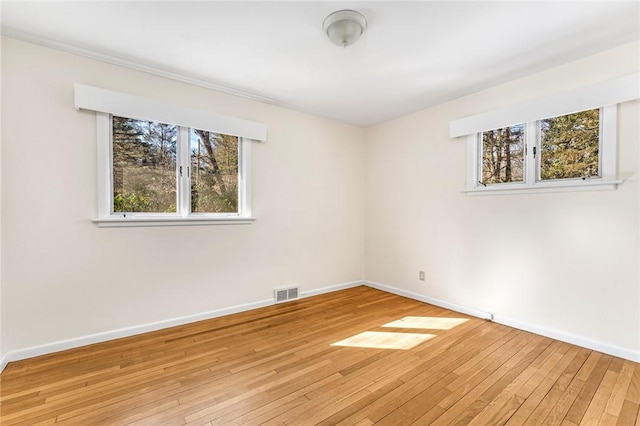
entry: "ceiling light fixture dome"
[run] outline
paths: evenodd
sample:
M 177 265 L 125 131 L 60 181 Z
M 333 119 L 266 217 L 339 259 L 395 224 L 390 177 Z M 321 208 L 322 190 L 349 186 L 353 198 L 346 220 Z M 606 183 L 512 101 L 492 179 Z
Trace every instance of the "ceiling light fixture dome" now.
M 335 44 L 344 48 L 356 42 L 364 32 L 367 27 L 367 22 L 364 16 L 359 12 L 352 10 L 341 10 L 332 13 L 326 17 L 323 23 L 323 28 L 330 40 Z

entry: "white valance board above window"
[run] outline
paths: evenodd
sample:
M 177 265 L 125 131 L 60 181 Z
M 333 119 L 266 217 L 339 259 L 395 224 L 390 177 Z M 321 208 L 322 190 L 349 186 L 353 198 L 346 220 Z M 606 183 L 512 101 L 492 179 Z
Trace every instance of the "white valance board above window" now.
M 450 137 L 453 138 L 475 134 L 485 131 L 538 120 L 621 103 L 640 98 L 640 73 L 634 73 L 588 86 L 570 90 L 519 104 L 450 121 Z
M 74 92 L 76 108 L 102 112 L 124 117 L 165 123 L 235 136 L 260 141 L 266 141 L 267 133 L 267 126 L 261 123 L 243 119 L 151 100 L 133 95 L 76 83 Z

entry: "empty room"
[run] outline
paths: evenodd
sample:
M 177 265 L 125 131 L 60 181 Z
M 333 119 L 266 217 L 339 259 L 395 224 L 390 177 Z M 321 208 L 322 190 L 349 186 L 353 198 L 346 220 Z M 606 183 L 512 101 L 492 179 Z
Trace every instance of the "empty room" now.
M 0 425 L 564 425 L 640 426 L 640 2 L 396 1 L 2 1 L 1 5 L 0 204 Z

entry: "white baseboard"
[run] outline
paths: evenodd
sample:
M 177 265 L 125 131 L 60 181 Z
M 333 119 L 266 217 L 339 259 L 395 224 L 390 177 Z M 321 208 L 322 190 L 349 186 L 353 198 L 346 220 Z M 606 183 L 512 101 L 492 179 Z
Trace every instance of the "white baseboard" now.
M 384 291 L 433 305 L 480 318 L 485 319 L 490 319 L 490 314 L 486 312 L 448 302 L 416 293 L 400 289 L 390 286 L 370 281 L 365 281 L 365 285 Z
M 0 374 L 1 374 L 3 370 L 4 370 L 8 363 L 7 354 L 6 354 L 0 358 Z
M 192 315 L 114 330 L 79 337 L 7 352 L 0 361 L 0 374 L 8 363 L 51 353 L 130 336 L 214 318 L 264 307 L 275 304 L 274 298 L 210 311 Z M 363 285 L 364 281 L 355 281 L 301 292 L 301 298 L 308 297 Z
M 447 302 L 390 286 L 369 281 L 365 281 L 365 285 L 384 291 L 452 310 L 458 312 L 484 319 L 491 319 L 492 314 L 494 322 L 511 327 L 575 345 L 636 362 L 640 362 L 640 352 L 565 332 L 560 330 L 547 328 L 475 309 Z
M 113 330 L 79 337 L 27 348 L 8 352 L 3 358 L 3 366 L 10 362 L 16 361 L 70 349 L 140 334 L 218 317 L 260 308 L 274 304 L 274 299 L 269 299 L 215 310 L 197 314 L 130 327 Z
M 494 315 L 494 322 L 554 339 L 589 349 L 640 363 L 640 352 L 599 341 L 594 340 L 555 329 L 551 329 L 527 323 L 498 315 Z
M 318 295 L 337 291 L 351 288 L 359 286 L 365 285 L 365 281 L 359 280 L 361 281 L 356 281 L 325 287 L 301 292 L 300 297 L 309 297 Z

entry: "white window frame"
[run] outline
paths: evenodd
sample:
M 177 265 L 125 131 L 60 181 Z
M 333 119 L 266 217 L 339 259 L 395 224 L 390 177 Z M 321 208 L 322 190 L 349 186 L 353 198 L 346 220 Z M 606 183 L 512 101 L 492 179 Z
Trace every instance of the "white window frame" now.
M 470 195 L 505 194 L 540 192 L 614 190 L 622 181 L 617 179 L 617 105 L 624 102 L 640 99 L 640 73 L 632 73 L 583 87 L 572 89 L 522 103 L 452 120 L 450 124 L 449 133 L 451 138 L 467 137 L 467 169 L 465 192 Z M 537 166 L 531 155 L 533 145 L 540 152 L 538 132 L 535 122 L 548 117 L 555 117 L 596 108 L 601 108 L 600 123 L 600 164 L 599 177 L 586 179 L 537 180 Z M 524 183 L 503 183 L 484 186 L 479 183 L 480 142 L 477 137 L 484 131 L 511 126 L 522 123 L 526 124 L 525 143 L 529 144 Z
M 159 102 L 109 90 L 76 84 L 75 89 L 75 108 L 95 111 L 97 134 L 97 203 L 98 217 L 91 220 L 101 227 L 155 226 L 236 224 L 250 224 L 256 219 L 252 215 L 251 197 L 252 141 L 266 141 L 266 126 L 260 123 Z M 113 212 L 113 181 L 112 116 L 116 116 L 172 124 L 178 127 L 178 146 L 176 171 L 177 181 L 177 213 L 146 213 Z M 237 136 L 239 145 L 238 150 L 238 212 L 226 213 L 191 213 L 189 132 L 190 128 Z M 180 167 L 184 171 L 180 177 Z
M 246 224 L 256 220 L 251 215 L 251 139 L 239 137 L 238 170 L 238 187 L 239 191 L 238 206 L 238 212 L 228 213 L 191 213 L 190 192 L 190 175 L 189 132 L 190 128 L 178 125 L 178 147 L 176 172 L 177 182 L 177 213 L 131 212 L 113 212 L 113 155 L 112 132 L 112 115 L 104 112 L 96 112 L 97 132 L 98 207 L 98 217 L 91 220 L 103 227 L 142 226 L 195 225 L 228 224 Z M 181 176 L 179 171 L 181 167 L 183 171 Z
M 540 179 L 541 155 L 540 120 L 524 122 L 525 129 L 524 142 L 525 147 L 524 178 L 522 182 L 487 184 L 481 184 L 482 172 L 482 132 L 475 133 L 467 136 L 467 179 L 465 193 L 472 195 L 493 194 L 497 193 L 506 194 L 515 194 L 529 192 L 559 192 L 570 191 L 615 190 L 622 181 L 617 179 L 616 167 L 617 151 L 617 105 L 611 105 L 600 108 L 599 123 L 600 127 L 599 136 L 599 176 L 585 179 L 579 178 L 574 178 L 547 180 Z M 537 153 L 533 155 L 534 147 Z

